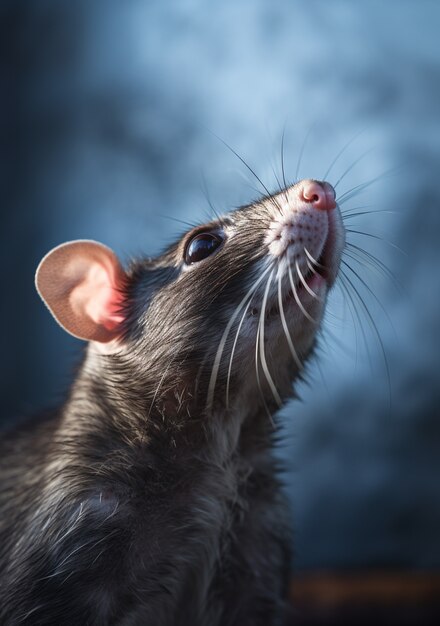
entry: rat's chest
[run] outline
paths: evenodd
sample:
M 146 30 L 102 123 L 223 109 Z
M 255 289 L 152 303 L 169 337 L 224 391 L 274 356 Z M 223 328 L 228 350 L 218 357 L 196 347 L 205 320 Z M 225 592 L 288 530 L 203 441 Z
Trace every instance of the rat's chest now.
M 271 464 L 265 459 L 253 464 L 238 458 L 224 465 L 195 461 L 191 464 L 159 463 L 124 465 L 124 472 L 117 472 L 117 457 L 112 457 L 112 465 L 99 467 L 99 479 L 90 471 L 86 481 L 77 475 L 73 483 L 69 465 L 50 478 L 43 493 L 28 493 L 31 511 L 24 526 L 12 529 L 17 542 L 12 542 L 7 574 L 4 578 L 2 615 L 6 617 L 29 614 L 33 624 L 90 624 L 210 625 L 233 623 L 228 615 L 242 607 L 245 615 L 259 606 L 281 602 L 289 545 L 285 512 Z
M 133 623 L 197 625 L 245 624 L 250 614 L 252 624 L 272 624 L 272 615 L 278 612 L 282 604 L 290 560 L 290 542 L 286 508 L 274 483 L 274 478 L 266 470 L 245 468 L 243 464 L 238 463 L 226 468 L 207 468 L 202 480 L 190 484 L 185 480 L 161 494 L 130 503 L 132 522 L 130 533 L 126 536 L 121 555 L 129 584 L 125 590 L 134 600 Z

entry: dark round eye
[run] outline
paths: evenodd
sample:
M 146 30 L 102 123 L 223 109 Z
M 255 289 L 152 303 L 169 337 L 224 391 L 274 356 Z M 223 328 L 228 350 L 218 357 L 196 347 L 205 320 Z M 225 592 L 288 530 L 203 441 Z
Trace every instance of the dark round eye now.
M 223 239 L 219 234 L 213 233 L 199 233 L 190 240 L 186 248 L 184 256 L 185 263 L 189 265 L 200 261 L 208 257 L 219 247 L 223 240 Z

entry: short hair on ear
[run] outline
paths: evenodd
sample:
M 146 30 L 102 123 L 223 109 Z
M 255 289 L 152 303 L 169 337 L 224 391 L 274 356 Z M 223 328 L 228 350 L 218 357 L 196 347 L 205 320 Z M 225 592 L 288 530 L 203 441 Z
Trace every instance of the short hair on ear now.
M 89 240 L 77 240 L 62 244 L 52 249 L 41 261 L 36 271 L 35 282 L 37 291 L 56 320 L 67 332 L 76 337 L 88 341 L 96 341 L 106 343 L 120 336 L 123 319 L 122 310 L 126 275 L 116 255 L 112 250 L 101 243 Z

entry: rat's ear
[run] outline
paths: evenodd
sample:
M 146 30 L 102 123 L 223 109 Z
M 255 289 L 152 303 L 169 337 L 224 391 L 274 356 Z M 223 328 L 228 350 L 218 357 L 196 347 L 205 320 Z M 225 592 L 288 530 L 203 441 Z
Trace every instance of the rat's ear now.
M 81 339 L 106 343 L 120 336 L 120 326 L 123 320 L 121 311 L 123 302 L 123 293 L 126 276 L 115 254 L 108 247 L 93 241 L 80 240 L 65 243 L 51 250 L 42 260 L 37 268 L 35 280 L 37 291 L 57 321 L 67 332 Z

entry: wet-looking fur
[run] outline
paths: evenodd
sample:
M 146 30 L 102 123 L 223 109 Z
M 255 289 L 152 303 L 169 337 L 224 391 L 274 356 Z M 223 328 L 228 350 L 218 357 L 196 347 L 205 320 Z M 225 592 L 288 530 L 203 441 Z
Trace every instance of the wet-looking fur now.
M 336 277 L 344 240 L 342 222 L 329 185 L 310 180 L 301 182 L 191 231 L 156 259 L 139 259 L 124 271 L 112 251 L 94 242 L 73 242 L 54 249 L 42 262 L 37 274 L 37 288 L 57 320 L 67 331 L 89 341 L 84 360 L 65 404 L 53 415 L 6 435 L 0 447 L 1 480 L 0 511 L 0 615 L 2 624 L 62 625 L 234 626 L 282 624 L 290 562 L 290 535 L 273 452 L 277 408 L 295 392 L 292 384 L 312 351 L 328 291 Z

